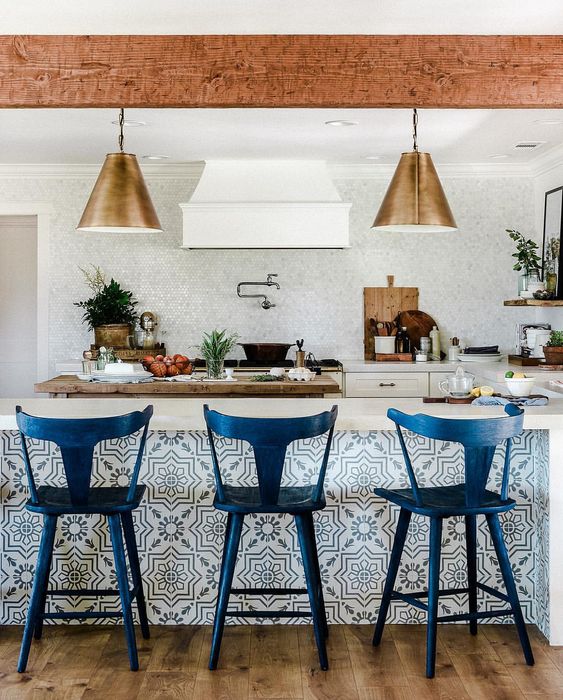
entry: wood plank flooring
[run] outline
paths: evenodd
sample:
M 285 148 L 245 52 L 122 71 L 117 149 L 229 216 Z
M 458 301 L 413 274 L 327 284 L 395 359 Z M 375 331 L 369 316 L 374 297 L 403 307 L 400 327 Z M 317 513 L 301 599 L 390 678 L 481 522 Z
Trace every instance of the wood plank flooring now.
M 563 647 L 550 647 L 534 627 L 529 627 L 537 665 L 530 669 L 524 662 L 514 626 L 480 625 L 478 636 L 472 638 L 466 625 L 441 625 L 439 629 L 436 679 L 424 678 L 425 627 L 416 625 L 391 625 L 386 628 L 382 645 L 377 650 L 371 646 L 372 625 L 331 626 L 328 646 L 330 671 L 320 671 L 311 627 L 302 625 L 227 626 L 218 671 L 207 671 L 211 627 L 169 626 L 151 627 L 151 640 L 138 639 L 141 671 L 130 673 L 122 628 L 110 626 L 47 626 L 42 641 L 33 643 L 27 674 L 15 672 L 22 627 L 0 627 L 0 700 L 42 700 L 48 698 L 67 700 L 212 700 L 548 700 L 563 699 Z

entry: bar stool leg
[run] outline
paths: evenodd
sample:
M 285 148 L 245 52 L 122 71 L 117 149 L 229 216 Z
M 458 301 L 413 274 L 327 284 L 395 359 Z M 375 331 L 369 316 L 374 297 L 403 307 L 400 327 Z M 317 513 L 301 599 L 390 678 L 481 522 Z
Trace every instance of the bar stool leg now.
M 304 522 L 310 534 L 313 552 L 314 566 L 315 574 L 317 581 L 317 592 L 323 625 L 323 630 L 326 639 L 329 635 L 329 630 L 327 620 L 320 567 L 319 563 L 313 515 L 312 513 L 304 514 Z
M 411 512 L 401 508 L 396 533 L 394 539 L 388 570 L 373 638 L 373 645 L 377 646 L 380 644 L 395 582 L 398 571 L 411 517 Z
M 138 610 L 139 620 L 143 638 L 150 639 L 150 632 L 146 608 L 146 603 L 143 589 L 143 585 L 136 539 L 132 511 L 121 513 L 121 520 L 124 534 L 125 542 L 130 565 L 133 582 L 133 587 L 136 588 L 136 599 Z
M 31 644 L 34 631 L 37 625 L 38 618 L 48 582 L 49 568 L 55 537 L 57 521 L 57 515 L 45 515 L 44 521 L 33 586 L 23 635 L 18 664 L 18 672 L 23 673 L 26 669 Z
M 34 639 L 37 640 L 41 639 L 43 628 L 43 616 L 45 612 L 49 581 L 49 576 L 52 566 L 53 550 L 52 547 L 47 568 L 47 573 L 42 598 L 36 620 L 34 635 Z
M 315 566 L 315 562 L 314 545 L 312 540 L 315 532 L 311 533 L 310 525 L 307 524 L 307 515 L 296 514 L 295 519 L 302 556 L 310 604 L 313 620 L 314 632 L 318 651 L 320 666 L 322 670 L 328 670 L 328 661 L 324 629 L 326 624 L 326 618 L 323 620 L 318 591 L 318 584 Z
M 212 638 L 209 666 L 209 670 L 215 670 L 217 666 L 227 610 L 235 567 L 244 518 L 244 514 L 231 513 L 228 519 L 221 570 Z
M 477 613 L 477 522 L 476 515 L 465 515 L 467 563 L 469 598 L 469 613 Z M 478 627 L 476 619 L 471 619 L 469 626 L 471 635 L 477 635 Z
M 520 641 L 526 662 L 530 666 L 534 665 L 534 658 L 525 624 L 519 599 L 508 554 L 504 540 L 498 514 L 492 513 L 486 515 L 487 521 L 491 534 L 505 586 L 513 612 Z
M 437 622 L 439 595 L 440 563 L 441 553 L 442 518 L 436 517 L 432 517 L 430 524 L 430 545 L 428 599 L 427 634 L 426 673 L 426 678 L 433 678 L 435 674 L 436 642 L 437 640 Z
M 137 671 L 139 667 L 132 612 L 131 607 L 131 602 L 124 547 L 123 543 L 120 518 L 119 514 L 108 515 L 110 534 L 114 556 L 116 573 L 121 602 L 124 628 L 127 643 L 130 666 L 131 671 Z

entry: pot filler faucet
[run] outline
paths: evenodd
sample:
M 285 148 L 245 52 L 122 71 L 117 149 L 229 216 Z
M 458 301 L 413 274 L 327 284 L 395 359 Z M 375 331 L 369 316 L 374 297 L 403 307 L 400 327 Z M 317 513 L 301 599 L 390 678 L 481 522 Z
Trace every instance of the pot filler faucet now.
M 237 295 L 241 298 L 260 298 L 264 300 L 261 303 L 262 308 L 266 310 L 276 306 L 276 305 L 271 302 L 265 294 L 249 294 L 241 293 L 241 287 L 246 286 L 259 286 L 276 287 L 279 291 L 280 285 L 271 278 L 279 276 L 275 273 L 268 274 L 265 282 L 240 282 L 237 286 Z

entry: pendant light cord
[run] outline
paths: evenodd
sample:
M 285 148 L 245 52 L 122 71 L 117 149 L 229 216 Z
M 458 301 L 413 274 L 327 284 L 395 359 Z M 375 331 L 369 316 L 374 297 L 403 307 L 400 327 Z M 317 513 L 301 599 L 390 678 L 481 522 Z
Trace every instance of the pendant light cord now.
M 416 107 L 413 111 L 413 150 L 418 153 L 417 133 L 418 119 L 418 115 Z
M 118 145 L 121 153 L 125 152 L 124 151 L 124 110 L 122 107 L 119 114 L 119 122 L 118 120 L 120 131 L 118 139 Z

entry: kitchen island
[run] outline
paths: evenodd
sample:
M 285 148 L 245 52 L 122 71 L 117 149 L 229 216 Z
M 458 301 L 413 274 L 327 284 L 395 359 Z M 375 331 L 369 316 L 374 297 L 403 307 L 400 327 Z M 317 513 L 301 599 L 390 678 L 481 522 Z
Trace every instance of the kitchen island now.
M 238 415 L 280 417 L 309 415 L 331 407 L 331 399 L 303 399 L 299 401 L 194 397 L 191 401 L 151 398 L 155 408 L 140 480 L 148 486 L 145 502 L 136 514 L 142 565 L 147 583 L 150 620 L 156 623 L 209 623 L 213 617 L 224 519 L 213 507 L 213 473 L 201 407 L 206 401 L 217 410 Z M 329 621 L 333 623 L 372 622 L 378 607 L 398 512 L 373 494 L 374 487 L 405 485 L 405 474 L 398 438 L 385 413 L 390 405 L 405 411 L 460 418 L 500 416 L 502 408 L 423 404 L 417 399 L 337 399 L 339 413 L 326 483 L 327 508 L 315 517 Z M 563 502 L 560 473 L 563 460 L 563 400 L 553 400 L 549 406 L 526 409 L 524 434 L 514 443 L 510 494 L 519 506 L 502 518 L 526 619 L 538 626 L 554 645 L 563 643 L 563 552 L 557 543 L 563 540 Z M 0 400 L 0 462 L 2 466 L 2 571 L 1 622 L 22 623 L 40 534 L 40 519 L 21 508 L 27 496 L 14 413 L 15 401 Z M 296 538 L 282 516 L 254 515 L 243 535 L 239 575 L 244 586 L 295 585 L 301 581 Z M 91 529 L 87 517 L 76 516 L 63 520 L 53 570 L 53 585 L 80 587 L 93 579 L 99 584 L 111 575 L 109 539 L 104 528 Z M 101 399 L 62 401 L 31 399 L 20 401 L 25 411 L 37 415 L 73 418 L 120 414 L 146 406 L 147 400 L 115 399 L 110 402 Z M 415 465 L 421 483 L 455 483 L 461 476 L 461 450 L 452 443 L 435 444 L 409 436 L 415 449 Z M 428 524 L 414 517 L 397 582 L 407 592 L 426 585 Z M 464 586 L 466 567 L 461 522 L 453 518 L 445 525 L 442 574 L 445 587 Z M 96 483 L 121 484 L 125 477 L 125 460 L 135 452 L 131 439 L 101 445 L 95 461 Z M 308 479 L 322 451 L 323 440 L 317 439 L 291 446 L 289 482 Z M 226 441 L 220 444 L 229 466 L 229 478 L 248 485 L 252 481 L 251 454 L 248 445 Z M 479 528 L 479 553 L 483 582 L 496 587 L 501 585 L 491 542 Z M 45 480 L 61 480 L 62 464 L 54 448 L 33 443 L 32 458 L 42 466 Z M 389 620 L 398 624 L 421 620 L 419 612 L 399 602 L 393 604 Z M 442 600 L 449 611 L 457 612 L 463 601 L 461 596 Z M 497 455 L 491 479 L 498 482 L 503 455 Z M 85 599 L 78 606 L 108 606 L 112 603 Z M 249 598 L 242 605 L 256 608 L 265 601 Z M 306 602 L 299 598 L 290 604 L 306 608 Z M 70 599 L 56 603 L 70 607 Z
M 130 398 L 188 398 L 198 396 L 220 396 L 224 398 L 249 397 L 294 397 L 321 398 L 327 394 L 335 394 L 340 392 L 340 387 L 334 379 L 325 375 L 315 376 L 311 381 L 294 381 L 287 379 L 276 381 L 254 381 L 247 377 L 242 377 L 231 380 L 207 380 L 203 378 L 194 378 L 189 381 L 156 380 L 145 383 L 124 383 L 81 380 L 76 375 L 62 375 L 34 385 L 35 393 L 48 393 L 51 398 L 122 398 L 126 396 Z

